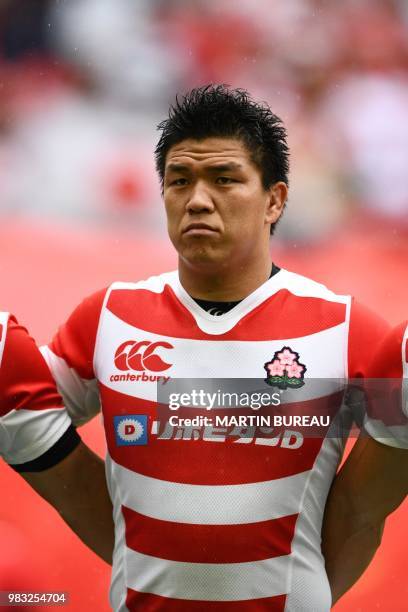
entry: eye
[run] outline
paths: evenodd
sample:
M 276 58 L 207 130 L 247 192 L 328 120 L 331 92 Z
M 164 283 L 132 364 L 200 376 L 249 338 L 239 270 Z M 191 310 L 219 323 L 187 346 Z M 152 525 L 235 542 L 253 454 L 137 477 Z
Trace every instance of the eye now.
M 226 185 L 229 184 L 236 182 L 236 180 L 230 177 L 220 176 L 221 177 L 217 177 L 216 182 L 218 184 Z
M 179 178 L 170 182 L 170 185 L 179 186 L 183 186 L 187 184 L 187 179 L 185 178 Z

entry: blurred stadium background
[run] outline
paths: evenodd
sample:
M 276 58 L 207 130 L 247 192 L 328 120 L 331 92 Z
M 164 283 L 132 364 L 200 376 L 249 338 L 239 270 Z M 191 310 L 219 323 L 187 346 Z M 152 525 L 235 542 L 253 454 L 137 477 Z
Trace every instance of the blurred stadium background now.
M 83 297 L 115 280 L 134 280 L 175 267 L 176 258 L 167 241 L 161 199 L 152 161 L 156 126 L 176 93 L 209 82 L 222 82 L 249 89 L 255 97 L 266 100 L 288 126 L 292 157 L 290 201 L 271 248 L 276 263 L 325 283 L 337 291 L 351 292 L 394 324 L 408 317 L 408 3 L 404 0 L 239 0 L 17 0 L 0 0 L 0 251 L 1 309 L 12 311 L 27 325 L 38 342 L 43 343 Z M 107 611 L 108 567 L 82 546 L 56 516 L 4 463 L 0 467 L 0 590 L 62 590 L 70 593 L 68 609 L 79 612 L 91 610 Z M 336 607 L 337 611 L 407 610 L 408 593 L 406 574 L 408 531 L 407 502 L 387 523 L 383 544 L 373 564 L 355 588 Z M 103 435 L 98 420 L 82 429 L 85 440 L 99 452 L 104 453 Z

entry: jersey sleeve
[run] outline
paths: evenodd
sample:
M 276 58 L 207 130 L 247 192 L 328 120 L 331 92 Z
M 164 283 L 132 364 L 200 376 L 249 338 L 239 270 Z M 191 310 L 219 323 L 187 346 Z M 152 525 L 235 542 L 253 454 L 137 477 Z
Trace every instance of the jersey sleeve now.
M 62 396 L 66 407 L 73 422 L 77 426 L 83 425 L 97 414 L 100 409 L 100 401 L 93 363 L 99 320 L 106 293 L 106 289 L 94 294 L 83 301 L 74 311 L 63 326 L 61 326 L 49 345 L 41 347 L 41 351 L 51 371 L 59 392 Z
M 5 313 L 0 313 L 0 454 L 5 460 L 19 471 L 39 471 L 53 466 L 70 453 L 80 440 L 73 427 L 46 364 L 34 342 L 24 327 L 20 326 L 14 318 Z
M 367 399 L 367 407 L 366 418 L 364 426 L 367 433 L 384 444 L 400 448 L 408 448 L 408 322 L 406 321 L 390 331 L 378 346 L 369 368 L 366 393 Z
M 390 325 L 383 318 L 376 314 L 368 308 L 353 299 L 351 304 L 350 313 L 350 321 L 348 345 L 348 379 L 364 378 L 369 375 L 369 370 L 373 357 L 375 351 L 390 330 Z

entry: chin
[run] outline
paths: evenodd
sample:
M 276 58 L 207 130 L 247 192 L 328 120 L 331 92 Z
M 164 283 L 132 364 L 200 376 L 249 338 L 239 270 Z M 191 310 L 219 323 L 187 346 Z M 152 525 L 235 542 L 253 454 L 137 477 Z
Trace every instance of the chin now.
M 207 266 L 218 265 L 225 260 L 225 256 L 211 248 L 203 246 L 197 246 L 193 248 L 191 247 L 178 252 L 180 256 L 187 264 L 194 266 Z

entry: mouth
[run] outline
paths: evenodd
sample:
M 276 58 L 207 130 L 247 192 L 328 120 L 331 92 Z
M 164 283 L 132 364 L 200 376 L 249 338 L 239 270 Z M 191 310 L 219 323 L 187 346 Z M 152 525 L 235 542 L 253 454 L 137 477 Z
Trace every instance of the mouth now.
M 199 236 L 214 235 L 220 231 L 206 224 L 202 223 L 192 223 L 186 227 L 183 231 L 183 235 L 195 236 Z

